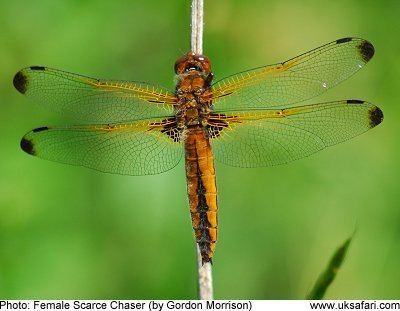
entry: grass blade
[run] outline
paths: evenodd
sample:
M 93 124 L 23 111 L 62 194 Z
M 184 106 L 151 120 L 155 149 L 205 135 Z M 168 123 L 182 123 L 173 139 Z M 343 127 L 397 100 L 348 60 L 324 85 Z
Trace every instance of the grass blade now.
M 338 271 L 342 264 L 353 236 L 349 237 L 336 251 L 333 255 L 325 271 L 320 275 L 315 284 L 313 288 L 307 297 L 307 299 L 312 300 L 318 300 L 323 299 L 327 289 L 334 280 Z

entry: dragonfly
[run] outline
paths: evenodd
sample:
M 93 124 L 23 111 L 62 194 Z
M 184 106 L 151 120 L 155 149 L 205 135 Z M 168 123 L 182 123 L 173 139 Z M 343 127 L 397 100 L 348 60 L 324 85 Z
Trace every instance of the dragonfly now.
M 68 126 L 44 126 L 33 129 L 22 138 L 20 146 L 28 154 L 53 161 L 86 167 L 104 172 L 128 175 L 148 175 L 162 173 L 175 167 L 184 156 L 185 162 L 187 188 L 192 224 L 196 241 L 200 250 L 203 263 L 212 262 L 217 239 L 218 217 L 217 191 L 214 159 L 230 166 L 250 168 L 272 166 L 287 163 L 310 155 L 325 148 L 345 141 L 369 130 L 383 121 L 382 109 L 366 101 L 354 99 L 308 104 L 302 102 L 321 94 L 354 74 L 370 61 L 374 54 L 374 47 L 368 40 L 348 37 L 334 41 L 283 62 L 252 69 L 235 74 L 215 82 L 209 58 L 189 51 L 175 62 L 176 85 L 174 91 L 143 83 L 98 79 L 41 66 L 34 66 L 23 69 L 14 76 L 13 83 L 17 90 L 46 108 L 82 119 L 82 125 Z

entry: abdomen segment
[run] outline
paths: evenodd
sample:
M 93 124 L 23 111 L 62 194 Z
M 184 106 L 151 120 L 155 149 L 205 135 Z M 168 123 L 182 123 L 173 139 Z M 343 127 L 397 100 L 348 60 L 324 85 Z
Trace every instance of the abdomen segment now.
M 204 129 L 200 126 L 187 129 L 187 134 L 185 140 L 185 157 L 187 184 L 188 195 L 193 228 L 195 232 L 196 240 L 199 246 L 201 252 L 203 263 L 211 261 L 214 253 L 217 236 L 217 194 L 215 173 L 213 157 L 209 139 Z

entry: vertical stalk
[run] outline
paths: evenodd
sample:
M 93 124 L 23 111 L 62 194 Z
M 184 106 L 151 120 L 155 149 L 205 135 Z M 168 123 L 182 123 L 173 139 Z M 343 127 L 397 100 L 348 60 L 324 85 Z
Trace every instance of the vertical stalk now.
M 192 10 L 191 23 L 191 51 L 197 54 L 203 54 L 203 27 L 204 5 L 204 0 L 192 0 L 192 4 L 191 6 Z M 213 299 L 212 269 L 212 266 L 210 262 L 202 264 L 202 257 L 198 245 L 197 246 L 198 275 L 198 279 L 199 299 L 204 300 L 209 300 Z
M 203 265 L 202 260 L 202 258 L 199 247 L 200 246 L 196 245 L 197 249 L 198 272 L 198 293 L 199 299 L 204 300 L 212 300 L 213 298 L 213 293 L 212 272 L 212 266 L 210 262 L 204 263 Z
M 202 54 L 203 50 L 202 43 L 203 45 L 203 22 L 204 4 L 204 0 L 192 0 L 192 4 L 191 33 L 191 51 L 197 54 Z

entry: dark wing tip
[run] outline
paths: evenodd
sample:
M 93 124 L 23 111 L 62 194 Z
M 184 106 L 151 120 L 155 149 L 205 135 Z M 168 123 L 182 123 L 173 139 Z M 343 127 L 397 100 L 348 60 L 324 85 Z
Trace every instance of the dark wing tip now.
M 347 38 L 343 38 L 336 40 L 337 45 L 338 44 L 345 43 L 353 40 L 353 38 L 349 37 L 345 37 Z
M 352 99 L 351 100 L 347 100 L 347 104 L 362 104 L 366 102 L 362 100 Z
M 373 56 L 375 52 L 374 46 L 368 41 L 364 40 L 358 46 L 359 52 L 362 58 L 365 62 L 368 62 Z
M 45 71 L 46 69 L 45 67 L 41 66 L 31 66 L 30 68 L 31 70 L 40 71 Z
M 32 141 L 23 137 L 21 140 L 20 145 L 21 149 L 25 151 L 27 153 L 33 155 L 35 155 L 35 152 L 34 147 Z
M 383 114 L 382 110 L 378 107 L 377 106 L 373 106 L 369 111 L 369 113 L 370 127 L 372 128 L 378 125 L 382 122 L 384 117 Z
M 16 89 L 21 93 L 24 94 L 26 91 L 27 82 L 27 78 L 25 74 L 21 71 L 20 71 L 16 73 L 13 79 L 13 84 Z
M 37 128 L 36 128 L 31 131 L 35 133 L 39 132 L 44 131 L 49 129 L 49 127 L 45 126 Z

